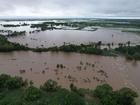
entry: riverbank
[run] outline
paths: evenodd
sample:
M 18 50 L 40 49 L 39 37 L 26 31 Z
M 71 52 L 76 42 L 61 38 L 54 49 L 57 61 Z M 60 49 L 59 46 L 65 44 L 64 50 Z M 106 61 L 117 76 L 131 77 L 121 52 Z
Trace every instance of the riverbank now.
M 88 90 L 90 89 L 77 88 L 74 84 L 70 84 L 69 88 L 70 90 L 64 88 L 60 86 L 57 82 L 50 79 L 48 80 L 39 88 L 34 87 L 33 83 L 32 81 L 24 80 L 20 77 L 12 77 L 8 75 L 2 74 L 0 76 L 1 83 L 0 81 L 0 104 L 3 105 L 25 105 L 23 104 L 30 105 L 59 105 L 94 105 L 92 104 L 101 105 L 110 105 L 114 104 L 121 105 L 134 105 L 135 103 L 135 98 L 139 97 L 138 96 L 138 94 L 134 91 L 129 88 L 127 88 L 125 87 L 118 90 L 113 90 L 113 89 L 110 85 L 106 84 L 100 85 L 95 88 L 96 89 Z M 128 101 L 123 101 L 126 100 Z

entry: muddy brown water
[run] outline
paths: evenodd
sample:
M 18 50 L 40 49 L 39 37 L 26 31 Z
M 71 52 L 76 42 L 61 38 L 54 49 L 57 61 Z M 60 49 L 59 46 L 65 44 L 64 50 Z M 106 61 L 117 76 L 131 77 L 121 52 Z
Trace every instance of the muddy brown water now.
M 36 86 L 38 86 L 42 84 L 45 80 L 49 79 L 53 79 L 57 81 L 64 87 L 68 87 L 71 82 L 75 83 L 78 87 L 85 88 L 92 88 L 96 86 L 97 84 L 104 83 L 106 82 L 111 84 L 114 88 L 120 88 L 118 87 L 128 86 L 133 88 L 137 90 L 140 89 L 140 85 L 139 81 L 140 77 L 139 78 L 140 68 L 140 62 L 134 62 L 126 61 L 125 58 L 119 57 L 107 57 L 92 55 L 80 54 L 74 53 L 52 52 L 36 53 L 32 52 L 28 51 L 30 52 L 20 52 L 4 53 L 0 53 L 0 73 L 6 73 L 8 74 L 21 76 L 30 80 L 33 80 Z M 56 68 L 57 64 L 64 64 L 62 65 L 66 67 L 64 68 Z M 25 70 L 25 73 L 20 73 L 21 70 Z M 94 78 L 96 77 L 101 80 L 99 80 L 99 81 Z
M 123 32 L 122 33 L 120 29 L 111 29 L 105 28 L 101 28 L 96 31 L 91 31 L 73 30 L 58 30 L 48 31 L 36 33 L 28 34 L 24 36 L 20 36 L 11 38 L 9 38 L 9 41 L 14 42 L 16 42 L 24 45 L 28 44 L 29 47 L 44 47 L 59 46 L 63 45 L 64 42 L 68 43 L 77 44 L 93 42 L 103 41 L 101 42 L 106 43 L 112 43 L 116 44 L 121 43 L 126 43 L 127 41 L 131 41 L 131 43 L 134 43 L 139 44 L 140 42 L 140 37 L 137 35 L 133 33 Z
M 70 83 L 74 83 L 77 87 L 82 88 L 87 88 L 92 89 L 98 85 L 101 84 L 105 83 L 109 83 L 114 89 L 118 89 L 122 87 L 129 87 L 135 90 L 139 93 L 140 93 L 140 81 L 139 83 L 140 78 L 139 73 L 140 75 L 140 62 L 134 62 L 126 61 L 125 58 L 121 57 L 108 57 L 92 55 L 80 54 L 76 53 L 50 52 L 39 53 L 31 52 L 26 52 L 20 51 L 22 52 L 2 53 L 0 53 L 0 74 L 4 73 L 9 74 L 13 76 L 20 76 L 24 78 L 25 79 L 31 80 L 35 83 L 33 84 L 38 87 L 43 84 L 46 80 L 51 79 L 57 81 L 59 85 L 63 86 L 61 87 L 69 88 Z M 57 68 L 57 64 L 63 64 L 64 68 Z M 26 72 L 19 72 L 23 70 Z M 138 104 L 140 100 L 140 99 L 138 99 Z
M 139 83 L 140 78 L 139 73 L 140 75 L 140 62 L 127 61 L 124 57 L 108 57 L 92 55 L 81 54 L 73 53 L 69 53 L 57 52 L 59 53 L 49 52 L 38 53 L 32 52 L 28 52 L 20 51 L 22 52 L 0 53 L 0 74 L 4 73 L 23 77 L 25 79 L 32 80 L 35 86 L 39 87 L 41 85 L 48 79 L 52 79 L 58 82 L 62 87 L 69 88 L 70 83 L 74 83 L 77 87 L 82 88 L 88 88 L 92 89 L 98 85 L 104 83 L 108 83 L 113 86 L 114 89 L 118 89 L 122 87 L 129 87 L 135 90 L 140 94 L 140 81 Z M 59 46 L 63 44 L 64 42 L 77 44 L 84 43 L 101 41 L 104 43 L 117 43 L 130 41 L 139 45 L 140 41 L 140 37 L 133 33 L 121 32 L 121 30 L 101 28 L 96 31 L 91 32 L 91 31 L 66 30 L 59 30 L 47 31 L 38 33 L 28 34 L 24 36 L 20 36 L 7 39 L 12 42 L 16 42 L 25 45 L 26 43 L 30 47 L 43 47 L 48 47 L 56 45 Z M 56 68 L 57 64 L 63 64 L 64 68 Z M 136 100 L 140 103 L 140 98 Z M 113 33 L 113 38 L 112 36 Z

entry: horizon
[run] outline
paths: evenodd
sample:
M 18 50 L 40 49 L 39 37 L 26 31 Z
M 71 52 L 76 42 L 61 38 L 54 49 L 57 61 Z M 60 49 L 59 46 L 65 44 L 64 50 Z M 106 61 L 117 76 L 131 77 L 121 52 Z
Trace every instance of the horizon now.
M 112 16 L 108 17 L 53 17 L 39 16 L 0 16 L 1 21 L 2 20 L 6 19 L 4 20 L 9 19 L 7 20 L 14 19 L 140 19 L 140 17 L 110 17 Z

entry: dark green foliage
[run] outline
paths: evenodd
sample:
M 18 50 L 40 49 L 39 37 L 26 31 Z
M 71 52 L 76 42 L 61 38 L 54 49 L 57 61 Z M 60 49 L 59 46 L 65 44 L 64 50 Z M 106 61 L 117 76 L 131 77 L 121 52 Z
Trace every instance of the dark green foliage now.
M 134 98 L 138 97 L 137 93 L 132 90 L 128 88 L 123 88 L 117 91 L 113 91 L 112 88 L 113 87 L 111 87 L 107 84 L 103 84 L 105 85 L 97 86 L 93 93 L 94 96 L 100 99 L 100 102 L 104 105 L 135 105 L 135 101 Z
M 24 96 L 23 96 L 25 100 L 29 101 L 33 101 L 39 99 L 41 96 L 41 92 L 38 88 L 31 86 L 27 88 L 24 93 Z
M 138 97 L 138 94 L 132 90 L 128 88 L 123 88 L 117 91 L 118 96 L 117 99 L 117 103 L 120 105 L 135 105 L 136 104 L 134 100 L 134 98 Z
M 24 82 L 22 78 L 20 77 L 12 77 L 5 82 L 5 87 L 7 87 L 9 89 L 13 89 L 22 88 L 20 87 L 24 86 Z
M 102 98 L 106 96 L 106 95 L 110 95 L 112 92 L 112 87 L 107 84 L 103 84 L 105 85 L 97 86 L 93 93 L 95 97 Z
M 83 99 L 78 95 L 74 92 L 71 92 L 65 89 L 62 89 L 58 91 L 54 96 L 55 97 L 52 97 L 49 103 L 51 103 L 51 105 L 85 105 L 85 103 L 84 99 Z
M 137 93 L 132 90 L 128 88 L 123 88 L 119 90 L 115 91 L 113 91 L 112 87 L 107 84 L 102 85 L 97 87 L 94 91 L 87 89 L 79 89 L 73 84 L 70 85 L 71 91 L 70 91 L 66 89 L 59 88 L 59 87 L 55 81 L 51 80 L 49 80 L 39 89 L 33 86 L 30 86 L 22 88 L 20 88 L 24 86 L 22 80 L 22 78 L 18 77 L 12 77 L 8 75 L 3 74 L 1 75 L 0 76 L 0 85 L 2 90 L 0 92 L 0 105 L 135 105 L 135 101 L 134 99 L 138 96 Z
M 118 48 L 114 49 L 120 53 L 124 54 L 125 55 L 127 59 L 131 60 L 135 59 L 133 60 L 140 60 L 140 45 L 136 45 L 138 46 L 122 46 Z
M 8 81 L 11 77 L 10 76 L 5 74 L 1 74 L 0 77 L 0 88 L 5 88 L 6 87 L 6 83 L 5 85 L 6 81 Z
M 74 92 L 80 96 L 84 97 L 82 96 L 84 96 L 84 91 L 83 93 L 82 89 L 78 89 L 72 82 L 70 85 L 70 88 L 73 93 Z
M 70 85 L 71 92 L 72 91 L 76 92 L 77 91 L 77 87 L 72 83 Z
M 17 89 L 22 87 L 26 85 L 27 85 L 27 81 L 22 81 L 24 80 L 20 77 L 12 77 L 8 75 L 4 74 L 1 74 L 0 77 L 0 89 Z
M 30 49 L 22 45 L 15 43 L 9 42 L 5 36 L 0 35 L 0 52 L 6 52 L 13 51 L 24 50 L 28 50 Z
M 140 60 L 140 53 L 136 52 L 135 52 L 133 56 L 134 60 Z
M 133 60 L 133 56 L 129 54 L 126 54 L 126 59 L 131 60 Z
M 57 82 L 50 79 L 51 80 L 46 81 L 43 86 L 40 87 L 41 89 L 47 92 L 52 92 L 56 91 L 61 87 L 59 86 L 58 86 Z
M 22 36 L 20 35 L 25 35 L 26 33 L 26 31 L 21 31 L 19 32 L 16 31 L 12 32 L 13 33 L 6 35 L 9 37 L 20 36 L 18 35 Z

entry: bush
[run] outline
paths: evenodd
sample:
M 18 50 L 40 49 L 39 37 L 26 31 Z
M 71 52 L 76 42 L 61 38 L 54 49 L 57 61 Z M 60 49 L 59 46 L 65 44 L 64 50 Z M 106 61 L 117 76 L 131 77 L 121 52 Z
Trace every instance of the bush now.
M 41 96 L 41 92 L 38 88 L 31 86 L 29 87 L 25 90 L 25 91 L 23 96 L 25 100 L 29 101 L 33 101 L 39 99 Z
M 1 74 L 0 77 L 0 88 L 5 88 L 6 86 L 5 85 L 6 81 L 8 81 L 11 77 L 10 76 L 5 74 Z
M 126 54 L 126 59 L 131 60 L 133 60 L 134 59 L 132 55 L 128 54 Z
M 85 102 L 80 96 L 73 92 L 71 92 L 65 89 L 58 91 L 57 94 L 54 95 L 54 97 L 52 97 L 49 103 L 51 104 L 49 105 L 85 105 Z
M 51 92 L 56 91 L 61 87 L 59 86 L 58 86 L 57 82 L 50 79 L 51 80 L 46 81 L 43 86 L 40 87 L 41 89 L 47 92 Z
M 20 77 L 12 77 L 8 75 L 4 74 L 1 74 L 0 77 L 0 88 L 3 89 L 15 89 L 20 88 L 28 84 L 27 81 L 22 81 L 24 80 Z
M 117 91 L 113 91 L 112 88 L 113 87 L 111 87 L 107 84 L 103 84 L 105 85 L 97 86 L 96 88 L 93 93 L 94 93 L 94 96 L 98 98 L 99 98 L 100 102 L 104 105 L 135 105 L 135 101 L 134 99 L 139 96 L 137 94 L 137 93 L 132 90 L 128 88 L 123 88 Z
M 134 98 L 138 97 L 138 94 L 132 90 L 128 88 L 123 88 L 118 91 L 117 92 L 118 96 L 117 99 L 117 103 L 120 105 L 135 105 L 135 103 Z
M 5 84 L 7 86 L 5 87 L 9 89 L 13 89 L 22 88 L 20 87 L 24 86 L 24 82 L 22 78 L 20 77 L 14 77 L 9 79 L 8 79 Z
M 138 52 L 134 53 L 133 58 L 136 60 L 140 60 L 140 53 L 136 53 Z
M 106 96 L 106 95 L 110 95 L 112 92 L 112 87 L 107 84 L 104 84 L 100 86 L 97 86 L 93 93 L 94 96 L 100 98 L 102 98 Z

